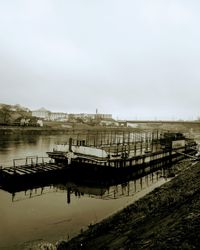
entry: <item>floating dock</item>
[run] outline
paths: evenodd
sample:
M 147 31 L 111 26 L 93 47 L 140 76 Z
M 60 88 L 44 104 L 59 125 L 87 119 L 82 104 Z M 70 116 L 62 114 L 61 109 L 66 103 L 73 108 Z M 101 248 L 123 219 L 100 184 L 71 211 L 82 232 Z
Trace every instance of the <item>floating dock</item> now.
M 0 166 L 0 186 L 7 185 L 26 184 L 30 182 L 40 183 L 55 178 L 62 176 L 66 169 L 64 165 L 60 164 L 56 164 L 51 161 L 47 160 L 47 157 L 31 157 L 29 156 L 25 158 L 15 159 L 13 161 L 13 166 L 4 168 Z M 17 161 L 24 162 L 24 164 L 16 165 Z M 39 162 L 40 159 L 42 159 L 42 162 Z M 31 164 L 30 162 L 31 159 Z

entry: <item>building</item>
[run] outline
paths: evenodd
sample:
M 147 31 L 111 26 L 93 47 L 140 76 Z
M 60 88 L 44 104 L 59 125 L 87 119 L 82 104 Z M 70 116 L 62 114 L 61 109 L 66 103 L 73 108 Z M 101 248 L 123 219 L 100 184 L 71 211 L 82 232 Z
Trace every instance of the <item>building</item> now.
M 97 113 L 99 114 L 93 114 L 82 113 L 78 114 L 72 114 L 68 115 L 70 116 L 70 118 L 78 119 L 76 118 L 87 119 L 97 119 L 108 120 L 112 120 L 112 114 L 101 114 Z
M 96 116 L 94 117 L 107 120 L 111 120 L 112 118 L 112 114 L 100 114 L 98 113 L 94 115 Z
M 70 114 L 59 112 L 49 112 L 51 111 L 44 109 L 46 108 L 40 108 L 40 109 L 33 111 L 32 112 L 32 116 L 39 117 L 37 118 L 42 118 L 46 120 L 55 121 L 60 121 L 73 120 L 81 119 L 86 122 L 86 121 L 95 120 L 112 120 L 112 114 L 98 114 L 100 113 L 92 114 L 83 113 L 75 114 Z
M 50 112 L 49 114 L 49 118 L 48 119 L 52 121 L 57 121 L 55 120 L 59 121 L 57 120 L 62 121 L 68 120 L 68 114 L 60 112 Z
M 34 116 L 40 118 L 47 119 L 45 120 L 49 119 L 49 117 L 50 111 L 49 111 L 44 108 L 40 108 L 40 109 L 33 111 L 32 112 L 32 116 Z
M 40 109 L 33 111 L 32 112 L 32 116 L 33 116 L 47 120 L 54 121 L 64 121 L 68 119 L 68 114 L 60 112 L 52 112 L 48 110 L 47 110 L 44 108 L 40 108 Z

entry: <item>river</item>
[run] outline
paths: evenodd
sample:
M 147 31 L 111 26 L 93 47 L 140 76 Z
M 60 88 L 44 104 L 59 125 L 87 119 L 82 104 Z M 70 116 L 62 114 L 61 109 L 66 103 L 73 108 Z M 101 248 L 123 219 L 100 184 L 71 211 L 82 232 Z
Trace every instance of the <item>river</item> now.
M 162 172 L 157 172 L 127 183 L 104 187 L 88 186 L 81 186 L 73 182 L 61 183 L 42 187 L 38 187 L 33 189 L 14 193 L 10 193 L 0 188 L 0 249 L 32 249 L 42 242 L 49 242 L 54 244 L 58 241 L 71 238 L 76 235 L 82 230 L 87 229 L 89 225 L 93 224 L 107 217 L 143 196 L 168 180 L 161 177 Z M 28 156 L 46 156 L 46 151 L 52 150 L 55 143 L 64 143 L 70 138 L 66 135 L 51 136 L 37 135 L 32 136 L 24 135 L 6 135 L 1 137 L 0 144 L 0 165 L 6 167 L 11 166 L 13 158 L 22 158 Z

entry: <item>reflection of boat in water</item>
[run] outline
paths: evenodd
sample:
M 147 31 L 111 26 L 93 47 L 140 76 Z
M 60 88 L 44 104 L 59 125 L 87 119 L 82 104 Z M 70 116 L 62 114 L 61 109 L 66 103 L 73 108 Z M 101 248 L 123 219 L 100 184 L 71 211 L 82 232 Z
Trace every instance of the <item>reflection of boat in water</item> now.
M 12 194 L 12 202 L 20 201 L 28 199 L 36 198 L 40 196 L 47 195 L 54 193 L 66 193 L 66 198 L 68 205 L 75 198 L 89 197 L 90 198 L 107 200 L 114 199 L 118 199 L 129 196 L 134 196 L 136 193 L 148 188 L 150 186 L 160 180 L 160 178 L 167 179 L 163 176 L 169 171 L 165 169 L 164 169 L 142 176 L 138 176 L 133 179 L 125 181 L 113 183 L 106 183 L 99 185 L 98 184 L 94 185 L 85 184 L 85 185 L 73 182 L 70 181 L 56 184 L 48 185 L 34 186 L 36 187 L 30 185 L 26 187 L 22 187 L 20 190 L 19 187 L 13 187 L 9 189 L 5 187 L 2 189 Z
M 98 187 L 98 186 L 85 186 L 73 183 L 62 183 L 64 184 L 59 184 L 54 186 L 60 190 L 69 190 L 77 194 L 87 194 L 91 196 L 101 196 L 106 192 L 107 188 L 106 184 L 104 187 L 103 185 Z

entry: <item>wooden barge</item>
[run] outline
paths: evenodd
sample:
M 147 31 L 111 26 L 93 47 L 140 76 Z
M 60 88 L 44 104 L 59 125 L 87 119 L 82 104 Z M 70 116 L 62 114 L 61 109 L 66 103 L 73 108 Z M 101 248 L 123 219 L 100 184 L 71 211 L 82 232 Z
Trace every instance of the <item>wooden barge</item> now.
M 85 146 L 85 142 L 74 144 L 71 137 L 68 144 L 57 145 L 52 152 L 47 152 L 48 156 L 53 159 L 54 159 L 56 163 L 63 163 L 67 166 L 75 167 L 80 166 L 81 168 L 92 167 L 103 169 L 128 170 L 132 170 L 137 169 L 143 166 L 154 165 L 158 163 L 171 164 L 188 156 L 196 159 L 197 147 L 196 142 L 192 139 L 187 138 L 181 133 L 170 133 L 168 132 L 156 139 L 152 139 L 151 143 L 142 141 L 134 141 L 134 143 L 121 143 L 106 145 L 100 145 L 95 147 L 89 146 Z

